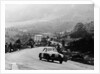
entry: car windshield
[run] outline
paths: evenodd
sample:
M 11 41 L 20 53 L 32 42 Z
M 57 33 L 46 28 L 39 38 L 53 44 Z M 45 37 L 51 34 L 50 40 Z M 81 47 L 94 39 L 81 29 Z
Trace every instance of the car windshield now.
M 44 48 L 43 51 L 48 52 L 48 51 L 52 51 L 57 52 L 56 48 Z

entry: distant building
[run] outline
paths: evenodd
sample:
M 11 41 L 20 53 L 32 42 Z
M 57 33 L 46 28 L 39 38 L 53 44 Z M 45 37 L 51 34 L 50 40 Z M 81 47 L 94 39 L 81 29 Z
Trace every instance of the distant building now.
M 34 41 L 37 42 L 41 41 L 43 37 L 43 35 L 35 35 L 34 37 Z
M 46 37 L 44 38 L 48 37 L 52 38 L 54 35 L 51 33 L 42 33 L 43 37 Z

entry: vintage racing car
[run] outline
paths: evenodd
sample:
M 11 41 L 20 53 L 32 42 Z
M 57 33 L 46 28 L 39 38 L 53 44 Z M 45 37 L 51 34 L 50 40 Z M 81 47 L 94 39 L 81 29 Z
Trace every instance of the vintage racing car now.
M 63 54 L 58 53 L 56 48 L 54 47 L 44 47 L 42 52 L 40 53 L 39 54 L 39 58 L 40 60 L 45 59 L 48 61 L 50 61 L 51 59 L 52 62 L 57 61 L 59 61 L 60 64 L 62 64 L 64 56 Z

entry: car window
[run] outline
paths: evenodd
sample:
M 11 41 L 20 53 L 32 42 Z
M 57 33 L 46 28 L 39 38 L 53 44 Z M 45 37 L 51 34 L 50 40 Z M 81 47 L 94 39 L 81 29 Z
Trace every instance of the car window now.
M 44 48 L 43 51 L 46 52 L 47 52 L 47 48 Z
M 53 51 L 56 52 L 57 52 L 56 48 L 53 48 Z
M 53 51 L 53 49 L 52 48 L 48 48 L 47 51 Z
M 44 48 L 43 51 L 45 52 L 52 51 L 57 52 L 56 48 Z
M 56 49 L 54 48 L 48 48 L 47 51 L 52 51 L 56 52 Z

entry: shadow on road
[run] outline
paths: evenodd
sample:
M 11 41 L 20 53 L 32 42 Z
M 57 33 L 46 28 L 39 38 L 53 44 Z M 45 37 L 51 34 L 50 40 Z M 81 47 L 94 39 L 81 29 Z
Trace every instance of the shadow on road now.
M 52 63 L 60 64 L 59 61 L 53 61 L 53 62 L 50 60 L 48 61 L 44 59 L 40 60 L 42 61 Z

